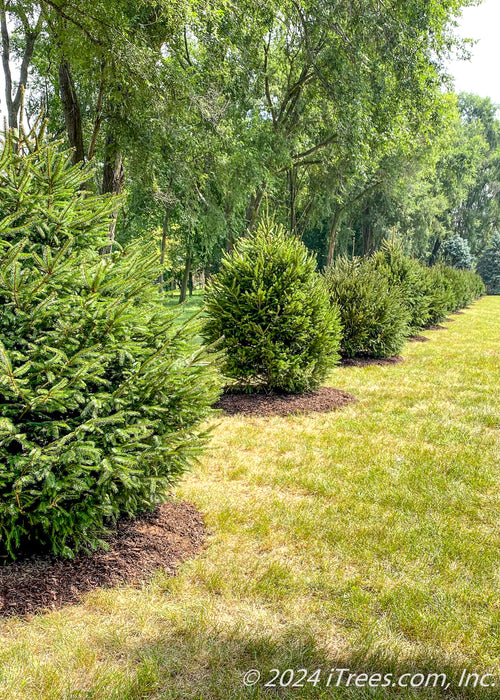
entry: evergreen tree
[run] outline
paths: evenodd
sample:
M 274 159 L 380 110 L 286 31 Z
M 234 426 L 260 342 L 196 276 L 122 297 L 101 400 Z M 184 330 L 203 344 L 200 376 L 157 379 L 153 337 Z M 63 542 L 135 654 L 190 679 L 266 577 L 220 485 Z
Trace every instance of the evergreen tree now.
M 458 234 L 457 234 L 446 240 L 443 246 L 442 253 L 444 261 L 457 269 L 468 270 L 472 269 L 474 262 L 468 242 Z
M 89 169 L 71 165 L 72 154 L 45 139 L 43 131 L 5 135 L 0 156 L 0 416 L 0 548 L 11 556 L 30 548 L 50 547 L 54 552 L 68 556 L 77 550 L 99 546 L 105 528 L 122 514 L 132 515 L 159 502 L 196 456 L 204 441 L 198 426 L 216 397 L 216 381 L 203 351 L 193 351 L 192 338 L 195 331 L 192 324 L 175 326 L 173 314 L 162 305 L 152 281 L 158 276 L 158 262 L 154 244 L 138 244 L 101 256 L 111 214 L 118 204 L 112 198 L 88 196 L 81 189 L 90 177 Z
M 437 325 L 444 321 L 449 313 L 455 309 L 457 302 L 454 286 L 446 271 L 448 269 L 441 263 L 433 266 L 422 268 L 426 285 L 425 292 L 428 300 L 429 308 L 429 315 L 427 321 L 429 326 Z
M 488 294 L 496 295 L 500 294 L 500 235 L 497 231 L 493 237 L 490 245 L 482 254 L 477 264 L 477 271 L 486 286 Z
M 330 306 L 325 285 L 316 271 L 316 261 L 297 237 L 287 234 L 282 227 L 267 219 L 260 224 L 255 233 L 238 241 L 233 255 L 223 259 L 221 271 L 210 281 L 205 298 L 207 321 L 203 332 L 209 342 L 218 341 L 224 352 L 222 369 L 226 376 L 234 380 L 247 391 L 259 391 L 297 393 L 317 388 L 338 359 L 340 329 L 337 309 Z
M 342 328 L 341 354 L 345 357 L 365 356 L 376 357 L 387 357 L 400 353 L 409 334 L 408 326 L 409 312 L 405 304 L 399 287 L 390 285 L 388 278 L 382 271 L 373 266 L 369 260 L 357 258 L 350 260 L 343 256 L 336 259 L 333 265 L 325 270 L 325 278 L 331 302 L 339 308 Z
M 414 334 L 427 325 L 429 318 L 429 300 L 426 294 L 426 281 L 421 266 L 418 261 L 407 256 L 399 242 L 390 242 L 385 240 L 380 251 L 373 256 L 373 263 L 380 273 L 386 275 L 391 286 L 398 287 L 405 305 L 409 312 L 409 328 L 410 334 Z

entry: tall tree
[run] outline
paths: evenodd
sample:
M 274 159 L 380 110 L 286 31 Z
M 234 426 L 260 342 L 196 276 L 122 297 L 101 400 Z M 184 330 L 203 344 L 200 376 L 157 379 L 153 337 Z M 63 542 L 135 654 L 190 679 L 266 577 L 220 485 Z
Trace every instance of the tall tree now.
M 37 39 L 40 35 L 43 25 L 43 15 L 37 3 L 2 0 L 0 4 L 0 20 L 2 51 L 2 64 L 5 82 L 5 95 L 9 127 L 17 129 L 19 125 L 19 114 L 21 106 L 23 92 L 26 88 L 30 66 Z M 17 62 L 19 64 L 19 79 L 16 84 L 13 75 L 13 70 Z M 16 48 L 12 53 L 11 40 L 12 29 L 16 40 Z

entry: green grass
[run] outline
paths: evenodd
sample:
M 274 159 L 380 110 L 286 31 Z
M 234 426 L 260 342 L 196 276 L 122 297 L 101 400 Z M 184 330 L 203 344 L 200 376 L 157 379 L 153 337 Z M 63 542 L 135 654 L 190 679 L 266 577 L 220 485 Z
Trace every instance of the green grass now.
M 192 295 L 187 297 L 186 301 L 181 304 L 178 303 L 179 294 L 177 290 L 174 294 L 167 292 L 166 299 L 166 305 L 171 308 L 176 315 L 174 325 L 176 327 L 193 318 L 193 320 L 199 330 L 201 323 L 201 315 L 199 313 L 203 306 L 204 294 L 202 290 L 195 290 Z M 193 338 L 193 345 L 198 347 L 203 342 L 200 333 L 196 332 Z
M 182 565 L 176 579 L 160 573 L 140 591 L 125 587 L 91 593 L 81 605 L 28 619 L 2 621 L 0 699 L 90 698 L 95 699 L 189 698 L 216 699 L 280 697 L 307 698 L 498 698 L 500 638 L 500 489 L 500 297 L 486 297 L 446 326 L 448 330 L 428 332 L 431 342 L 406 346 L 404 365 L 335 369 L 328 383 L 357 395 L 359 402 L 332 414 L 265 418 L 221 417 L 217 420 L 211 452 L 176 492 L 176 497 L 193 500 L 204 513 L 211 533 L 205 552 Z M 450 689 L 371 689 L 319 686 L 267 692 L 261 684 L 246 690 L 242 682 L 244 671 L 257 667 L 268 680 L 271 668 L 321 668 L 398 674 L 407 671 L 448 673 Z M 494 671 L 497 689 L 456 688 L 456 682 L 465 667 L 470 672 Z
M 192 296 L 187 296 L 186 300 L 183 304 L 179 305 L 178 301 L 179 295 L 178 290 L 174 293 L 168 292 L 166 295 L 166 304 L 174 310 L 182 312 L 181 316 L 182 320 L 186 320 L 200 309 L 203 304 L 204 294 L 202 290 L 195 290 Z

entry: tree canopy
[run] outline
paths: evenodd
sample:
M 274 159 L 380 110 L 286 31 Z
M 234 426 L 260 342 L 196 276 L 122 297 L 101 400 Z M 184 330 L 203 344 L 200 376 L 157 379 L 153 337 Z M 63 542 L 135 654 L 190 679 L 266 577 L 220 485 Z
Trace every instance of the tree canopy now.
M 319 264 L 330 263 L 337 255 L 370 254 L 387 238 L 398 236 L 407 252 L 433 263 L 442 257 L 444 241 L 456 235 L 468 242 L 473 257 L 485 250 L 498 226 L 499 124 L 492 101 L 472 95 L 454 95 L 449 89 L 444 62 L 451 51 L 463 48 L 453 34 L 456 19 L 471 0 L 270 0 L 266 1 L 123 0 L 1 0 L 0 15 L 9 127 L 18 128 L 24 93 L 24 118 L 30 121 L 43 109 L 50 131 L 73 147 L 73 164 L 93 161 L 95 175 L 84 187 L 96 193 L 123 194 L 124 207 L 110 218 L 108 244 L 154 234 L 161 248 L 164 268 L 159 283 L 176 278 L 183 298 L 193 272 L 217 270 L 223 253 L 259 221 L 265 200 L 279 222 L 317 253 Z

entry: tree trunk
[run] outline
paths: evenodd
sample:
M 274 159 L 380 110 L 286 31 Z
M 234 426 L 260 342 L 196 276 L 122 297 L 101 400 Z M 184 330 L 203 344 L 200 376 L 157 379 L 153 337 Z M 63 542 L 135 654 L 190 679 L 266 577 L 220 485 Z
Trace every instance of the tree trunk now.
M 289 194 L 290 218 L 290 230 L 292 234 L 296 235 L 297 231 L 296 212 L 296 192 L 297 170 L 294 166 L 288 170 Z
M 252 231 L 256 224 L 260 208 L 264 195 L 264 191 L 263 187 L 256 189 L 256 192 L 251 195 L 250 201 L 247 207 L 246 212 L 246 217 L 247 227 L 249 231 Z
M 194 285 L 193 280 L 193 275 L 191 270 L 189 273 L 188 280 L 188 284 L 189 294 L 190 298 L 193 294 Z
M 182 279 L 181 284 L 179 299 L 178 303 L 181 304 L 186 300 L 186 296 L 189 277 L 191 270 L 191 256 L 192 255 L 188 254 Z
M 331 265 L 333 261 L 334 254 L 336 242 L 336 238 L 341 218 L 342 211 L 339 207 L 335 213 L 329 235 L 328 242 L 328 247 L 326 265 L 327 267 Z
M 372 252 L 373 238 L 373 229 L 371 225 L 370 218 L 370 214 L 369 207 L 365 207 L 363 214 L 362 227 L 362 238 L 363 254 L 364 256 L 368 255 Z
M 101 77 L 98 96 L 96 106 L 96 112 L 93 129 L 87 156 L 87 160 L 91 161 L 94 156 L 98 138 L 102 123 L 102 110 L 104 97 L 105 83 L 105 63 L 101 62 Z
M 117 195 L 121 193 L 124 185 L 125 178 L 122 155 L 117 143 L 113 135 L 108 133 L 106 138 L 105 153 L 105 157 L 103 171 L 103 176 L 102 193 L 105 194 L 111 193 Z M 108 236 L 110 243 L 103 249 L 102 253 L 107 253 L 111 252 L 115 234 L 118 212 L 116 211 L 111 216 Z
M 166 242 L 168 235 L 168 227 L 170 212 L 170 207 L 166 205 L 164 218 L 162 228 L 162 234 L 160 252 L 160 264 L 161 270 L 160 274 L 158 278 L 158 283 L 160 288 L 159 291 L 163 291 L 164 279 L 164 275 L 163 270 L 165 258 Z
M 23 97 L 28 77 L 29 68 L 37 39 L 40 33 L 42 26 L 42 13 L 40 13 L 35 27 L 31 28 L 26 21 L 23 21 L 25 33 L 25 45 L 19 72 L 20 72 L 18 85 L 14 96 L 13 91 L 13 83 L 10 65 L 10 40 L 6 10 L 8 4 L 3 2 L 0 11 L 0 16 L 2 52 L 2 61 L 5 80 L 5 94 L 8 117 L 8 124 L 9 128 L 18 129 L 19 125 L 19 113 L 22 107 Z
M 2 47 L 2 59 L 5 82 L 5 96 L 8 115 L 8 124 L 9 128 L 18 129 L 18 119 L 17 110 L 15 110 L 12 97 L 12 77 L 10 67 L 10 40 L 7 22 L 5 9 L 1 9 L 1 25 Z
M 437 255 L 438 255 L 441 244 L 441 240 L 439 236 L 436 239 L 432 252 L 429 259 L 429 265 L 431 266 L 435 264 L 437 259 Z
M 70 145 L 74 150 L 72 159 L 73 165 L 85 161 L 85 151 L 83 141 L 83 132 L 81 110 L 71 73 L 70 65 L 67 59 L 63 59 L 59 66 L 59 85 L 60 95 L 63 107 L 65 121 L 67 133 Z

